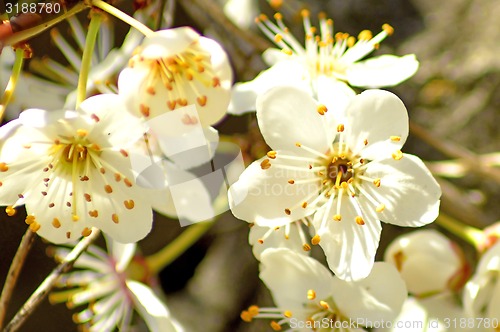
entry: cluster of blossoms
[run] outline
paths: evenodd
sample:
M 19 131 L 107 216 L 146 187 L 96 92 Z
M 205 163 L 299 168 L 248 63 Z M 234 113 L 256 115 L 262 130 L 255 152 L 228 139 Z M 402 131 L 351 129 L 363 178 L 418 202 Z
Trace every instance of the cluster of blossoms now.
M 89 236 L 98 229 L 104 233 L 108 251 L 93 245 L 74 262 L 77 270 L 60 275 L 57 286 L 71 291 L 55 292 L 50 295 L 51 302 L 66 302 L 70 308 L 88 304 L 88 308 L 73 315 L 74 320 L 90 331 L 127 330 L 137 322 L 133 313 L 138 314 L 152 332 L 185 331 L 149 285 L 153 283 L 144 273 L 137 276 L 136 243 L 150 234 L 155 212 L 192 223 L 213 218 L 219 210 L 214 202 L 224 201 L 235 217 L 250 224 L 249 242 L 260 265 L 260 278 L 272 293 L 275 307 L 251 306 L 241 313 L 242 320 L 271 319 L 270 327 L 276 331 L 363 331 L 373 328 L 372 322 L 418 319 L 431 323 L 438 322 L 438 330 L 450 330 L 450 318 L 457 320 L 487 316 L 490 324 L 485 329 L 498 329 L 499 307 L 499 245 L 489 246 L 474 275 L 460 248 L 435 230 L 422 230 L 398 238 L 385 250 L 384 262 L 374 262 L 382 231 L 382 222 L 403 227 L 420 227 L 432 223 L 439 215 L 441 188 L 420 157 L 401 152 L 409 134 L 409 116 L 403 101 L 393 93 L 379 88 L 393 87 L 414 75 L 420 65 L 413 54 L 403 56 L 385 55 L 364 59 L 395 31 L 386 23 L 376 35 L 365 29 L 357 37 L 334 31 L 333 21 L 319 14 L 319 28 L 312 25 L 309 10 L 301 10 L 306 39 L 303 44 L 291 34 L 280 12 L 274 15 L 275 22 L 261 14 L 255 24 L 279 47 L 266 50 L 261 56 L 270 67 L 249 82 L 234 83 L 230 61 L 222 46 L 187 26 L 153 31 L 142 25 L 155 10 L 151 3 L 134 15 L 140 31 L 130 30 L 120 50 L 111 50 L 109 38 L 101 37 L 101 46 L 94 56 L 95 68 L 88 69 L 88 81 L 81 84 L 78 74 L 47 59 L 32 65 L 43 76 L 64 78 L 46 87 L 34 80 L 45 92 L 57 95 L 46 106 L 33 101 L 11 104 L 15 115 L 20 107 L 20 115 L 0 128 L 0 203 L 10 217 L 24 205 L 29 229 L 54 244 L 65 244 L 53 250 L 54 257 L 63 260 L 76 240 Z M 211 164 L 213 172 L 219 137 L 216 126 L 227 114 L 237 116 L 254 111 L 259 130 L 270 150 L 245 168 L 224 169 L 235 181 L 207 185 L 194 169 Z M 56 29 L 51 32 L 54 42 L 77 72 L 85 65 Z M 78 19 L 70 18 L 69 23 L 85 55 L 83 31 Z M 326 265 L 309 255 L 315 245 L 323 249 Z M 109 25 L 102 26 L 101 36 L 111 35 Z M 231 13 L 236 1 L 228 1 L 226 12 Z M 463 307 L 453 300 L 461 292 Z M 268 1 L 276 9 L 282 1 Z M 255 8 L 249 0 L 242 5 Z

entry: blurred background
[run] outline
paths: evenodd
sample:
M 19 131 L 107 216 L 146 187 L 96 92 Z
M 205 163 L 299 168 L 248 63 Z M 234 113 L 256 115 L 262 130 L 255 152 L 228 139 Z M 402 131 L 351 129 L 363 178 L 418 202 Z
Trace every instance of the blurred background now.
M 390 53 L 398 55 L 414 53 L 420 62 L 420 69 L 414 77 L 391 90 L 401 98 L 407 107 L 412 124 L 410 136 L 403 151 L 414 154 L 429 162 L 428 166 L 436 174 L 453 172 L 454 176 L 438 177 L 443 190 L 442 211 L 467 224 L 481 229 L 499 220 L 500 210 L 500 189 L 498 177 L 491 177 L 490 168 L 498 175 L 500 160 L 500 132 L 498 128 L 500 108 L 500 31 L 500 2 L 493 0 L 461 0 L 445 1 L 423 0 L 283 0 L 279 10 L 298 41 L 304 36 L 300 9 L 309 8 L 313 25 L 319 12 L 324 12 L 334 20 L 335 30 L 357 35 L 361 30 L 368 29 L 378 33 L 383 23 L 390 23 L 396 32 L 384 41 L 374 55 Z M 268 321 L 243 322 L 238 315 L 250 305 L 272 306 L 271 296 L 258 277 L 258 264 L 248 243 L 248 224 L 233 217 L 230 212 L 225 212 L 206 235 L 160 274 L 157 285 L 166 293 L 166 301 L 174 316 L 191 332 L 250 332 L 271 331 Z M 223 15 L 223 0 L 181 0 L 172 2 L 166 7 L 173 26 L 188 25 L 220 42 L 229 53 L 237 82 L 250 80 L 266 67 L 259 55 L 272 45 L 252 23 L 248 29 L 239 28 Z M 56 264 L 44 254 L 48 245 L 37 237 L 22 272 L 7 314 L 9 320 Z M 263 155 L 267 149 L 255 125 L 255 115 L 249 114 L 240 117 L 228 117 L 216 126 L 220 133 L 234 137 L 249 161 Z M 27 321 L 20 331 L 78 331 L 71 318 L 72 312 L 62 304 L 52 305 L 46 301 Z M 11 261 L 26 227 L 22 211 L 10 218 L 2 211 L 0 215 L 0 286 L 4 281 Z M 139 243 L 143 255 L 152 254 L 167 244 L 184 230 L 176 221 L 157 216 L 152 233 Z M 51 43 L 49 31 L 31 40 L 35 59 L 48 56 L 64 64 L 65 59 Z M 382 238 L 377 257 L 382 257 L 385 248 L 395 236 L 412 230 L 383 224 Z M 281 1 L 255 1 L 255 9 L 271 17 Z M 478 262 L 472 247 L 440 229 L 461 245 L 472 267 Z M 120 43 L 128 29 L 126 25 L 113 18 L 109 18 L 115 27 L 116 42 Z M 117 7 L 131 13 L 134 5 L 149 1 L 113 1 Z M 321 248 L 313 247 L 312 255 L 322 260 Z M 57 26 L 63 34 L 70 30 L 65 22 Z M 78 16 L 84 26 L 87 19 L 86 12 Z M 249 11 L 242 11 L 235 16 L 248 17 Z M 446 160 L 455 160 L 454 164 L 440 163 Z

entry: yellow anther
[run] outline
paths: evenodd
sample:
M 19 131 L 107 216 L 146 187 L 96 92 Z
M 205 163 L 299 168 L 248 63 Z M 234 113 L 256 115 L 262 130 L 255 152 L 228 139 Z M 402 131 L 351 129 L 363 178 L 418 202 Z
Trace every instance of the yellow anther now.
M 304 19 L 305 18 L 310 16 L 310 11 L 306 9 L 302 9 L 304 10 L 301 10 L 301 15 Z
M 308 203 L 307 202 L 303 202 L 301 205 L 301 207 L 305 209 L 307 207 Z
M 284 210 L 285 214 L 290 215 L 291 214 L 291 210 L 287 208 Z
M 271 159 L 275 159 L 277 154 L 277 152 L 275 151 L 269 151 L 268 153 L 267 151 L 267 156 Z
M 88 135 L 88 131 L 84 129 L 78 129 L 76 132 L 77 136 L 81 138 L 86 137 Z
M 119 222 L 119 218 L 117 214 L 112 214 L 112 221 L 116 224 L 120 223 Z
M 259 314 L 259 307 L 257 305 L 253 305 L 248 308 L 248 312 L 252 315 L 255 316 Z
M 329 307 L 328 303 L 324 301 L 320 301 L 320 306 L 326 310 L 329 310 L 330 307 Z
M 87 237 L 92 233 L 92 230 L 87 227 L 85 227 L 82 232 L 82 234 L 81 232 L 82 236 Z
M 295 142 L 296 147 L 301 147 L 301 144 L 297 142 L 296 144 Z
M 382 25 L 382 29 L 388 34 L 386 35 L 392 35 L 394 32 L 394 28 L 390 25 L 386 23 Z
M 289 56 L 293 55 L 293 51 L 289 49 L 282 49 L 281 51 L 287 55 L 291 55 Z
M 271 166 L 270 160 L 268 159 L 264 159 L 261 163 L 260 165 L 263 170 L 269 169 Z
M 90 217 L 97 218 L 98 216 L 98 211 L 96 210 L 92 210 L 88 212 L 88 213 Z
M 104 188 L 105 192 L 109 194 L 113 192 L 112 187 L 109 185 L 105 185 Z
M 34 223 L 33 221 L 33 223 L 29 225 L 29 227 L 32 232 L 36 232 L 40 229 L 41 225 L 35 221 Z
M 345 128 L 346 127 L 342 124 L 339 124 L 337 127 L 337 132 L 343 132 Z
M 355 221 L 358 225 L 364 225 L 365 223 L 362 217 L 360 216 L 356 216 Z
M 6 163 L 2 162 L 0 164 L 0 172 L 5 172 L 9 170 L 9 168 Z
M 333 216 L 333 219 L 336 221 L 341 221 L 342 219 L 341 215 L 337 214 Z
M 381 183 L 381 179 L 375 179 L 373 182 L 373 183 L 376 187 L 380 187 Z
M 356 38 L 354 36 L 350 36 L 347 40 L 346 44 L 347 44 L 348 47 L 350 47 L 354 46 L 356 42 Z
M 16 210 L 13 206 L 7 206 L 5 210 L 7 215 L 9 216 L 13 216 L 15 215 L 17 211 Z
M 282 329 L 281 324 L 280 326 L 277 322 L 273 321 L 270 324 L 271 328 L 275 331 L 281 331 Z
M 399 150 L 397 151 L 392 154 L 392 158 L 396 160 L 401 160 L 403 158 L 403 154 L 402 151 Z
M 72 215 L 72 220 L 75 222 L 79 220 L 79 216 L 75 214 L 76 215 Z
M 279 9 L 282 5 L 283 4 L 283 0 L 270 0 L 269 3 L 270 6 L 275 9 Z
M 52 226 L 55 228 L 60 228 L 61 226 L 61 224 L 58 218 L 54 218 L 52 222 Z
M 264 21 L 268 20 L 268 17 L 264 14 L 260 14 L 258 17 L 259 20 Z
M 25 219 L 25 223 L 29 225 L 36 221 L 36 220 L 35 216 L 31 215 L 28 215 Z
M 248 323 L 252 321 L 253 317 L 254 316 L 249 313 L 249 312 L 245 310 L 246 311 L 242 311 L 240 315 L 240 318 L 244 321 Z
M 390 136 L 391 141 L 395 142 L 399 142 L 401 139 L 401 137 L 399 136 Z
M 291 179 L 289 180 L 288 181 L 289 184 L 293 184 L 296 182 L 292 179 Z
M 310 245 L 306 243 L 305 245 L 304 243 L 302 247 L 304 251 L 310 251 L 311 249 Z
M 314 300 L 316 297 L 316 293 L 313 289 L 309 289 L 307 292 L 307 299 L 310 300 Z
M 129 208 L 129 210 L 134 208 L 135 205 L 134 200 L 126 200 L 124 201 L 124 205 L 128 210 Z
M 318 104 L 317 111 L 320 115 L 324 115 L 328 110 L 326 106 L 321 104 L 319 106 Z
M 316 235 L 313 236 L 311 240 L 311 243 L 314 245 L 318 245 L 320 242 L 320 236 L 316 234 Z
M 381 212 L 385 209 L 385 205 L 383 204 L 381 204 L 376 207 L 376 212 Z
M 274 41 L 277 43 L 281 42 L 283 40 L 283 36 L 280 34 L 276 34 L 274 38 Z
M 292 316 L 292 312 L 287 310 L 288 311 L 284 311 L 283 314 L 286 318 L 291 318 Z
M 364 30 L 359 33 L 358 38 L 359 40 L 363 40 L 367 41 L 371 39 L 373 36 L 371 31 L 369 30 Z

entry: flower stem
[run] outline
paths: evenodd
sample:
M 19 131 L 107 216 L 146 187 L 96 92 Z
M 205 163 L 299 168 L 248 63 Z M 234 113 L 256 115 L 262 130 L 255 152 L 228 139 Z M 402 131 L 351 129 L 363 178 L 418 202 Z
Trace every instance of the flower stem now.
M 3 331 L 4 332 L 10 332 L 17 331 L 31 313 L 43 300 L 46 297 L 57 281 L 60 275 L 70 270 L 74 263 L 83 252 L 87 249 L 89 245 L 97 239 L 100 233 L 99 229 L 93 228 L 91 235 L 82 239 L 63 260 L 47 277 L 40 285 L 25 303 L 23 306 L 16 314 Z
M 101 0 L 91 0 L 91 4 L 96 7 L 101 9 L 106 12 L 112 15 L 133 27 L 138 30 L 146 36 L 150 36 L 155 32 L 139 21 L 125 13 L 113 6 Z
M 95 10 L 91 10 L 90 17 L 90 21 L 84 49 L 82 59 L 78 82 L 76 108 L 77 108 L 86 97 L 87 89 L 87 84 L 94 48 L 101 23 L 103 18 L 102 14 Z
M 177 258 L 189 248 L 211 228 L 214 222 L 212 221 L 207 221 L 194 224 L 189 227 L 174 240 L 158 252 L 145 258 L 146 264 L 150 273 L 155 274 L 159 273 L 163 268 L 167 266 Z
M 485 240 L 485 236 L 483 231 L 474 227 L 466 225 L 457 220 L 450 216 L 442 212 L 441 211 L 436 221 L 436 223 L 450 232 L 466 241 L 471 244 L 477 249 L 480 250 Z
M 0 329 L 3 325 L 3 322 L 5 317 L 7 306 L 10 300 L 12 294 L 20 272 L 23 266 L 28 253 L 32 245 L 35 238 L 35 233 L 31 231 L 28 227 L 23 237 L 9 269 L 7 276 L 0 298 Z
M 2 98 L 0 106 L 0 121 L 2 120 L 7 106 L 9 103 L 16 88 L 18 79 L 21 73 L 24 60 L 24 48 L 17 48 L 15 55 L 15 61 L 13 65 L 12 72 L 8 83 Z

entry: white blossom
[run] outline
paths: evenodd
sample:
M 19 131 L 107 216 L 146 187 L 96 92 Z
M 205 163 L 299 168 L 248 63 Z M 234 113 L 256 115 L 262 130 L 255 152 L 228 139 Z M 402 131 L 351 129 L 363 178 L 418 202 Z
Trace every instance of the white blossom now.
M 276 44 L 281 50 L 272 48 L 267 50 L 263 53 L 263 60 L 272 67 L 260 73 L 253 81 L 234 84 L 229 113 L 238 114 L 255 109 L 255 103 L 258 96 L 276 86 L 293 86 L 303 89 L 329 107 L 331 101 L 346 103 L 355 93 L 347 84 L 357 87 L 370 88 L 386 87 L 396 85 L 412 76 L 418 68 L 418 62 L 413 54 L 400 57 L 392 55 L 384 55 L 361 61 L 359 61 L 376 49 L 381 41 L 393 33 L 393 28 L 389 24 L 384 24 L 380 33 L 374 36 L 369 30 L 362 31 L 357 38 L 346 33 L 338 32 L 334 34 L 332 20 L 320 15 L 319 30 L 311 25 L 308 10 L 302 10 L 305 34 L 305 47 L 300 43 L 290 32 L 283 22 L 281 14 L 277 13 L 275 17 L 277 25 L 270 21 L 266 16 L 262 15 L 257 19 L 257 23 L 266 36 Z
M 401 226 L 417 227 L 433 222 L 438 213 L 441 189 L 419 157 L 402 153 L 401 149 L 408 135 L 408 116 L 402 101 L 392 93 L 380 90 L 368 90 L 354 98 L 342 115 L 342 110 L 330 110 L 313 100 L 306 92 L 292 87 L 281 87 L 271 90 L 259 99 L 257 105 L 257 119 L 266 143 L 273 149 L 264 157 L 251 164 L 230 189 L 231 210 L 237 218 L 263 226 L 280 226 L 314 214 L 313 221 L 317 236 L 316 240 L 326 253 L 329 266 L 339 278 L 347 280 L 358 280 L 367 276 L 371 270 L 381 231 L 380 221 Z
M 133 323 L 133 313 L 137 312 L 146 323 L 151 332 L 180 332 L 184 330 L 170 315 L 168 308 L 157 296 L 150 287 L 132 278 L 133 273 L 129 270 L 135 254 L 137 245 L 133 243 L 129 244 L 122 244 L 107 238 L 108 252 L 92 244 L 76 261 L 74 265 L 75 270 L 61 275 L 57 282 L 56 287 L 69 289 L 65 291 L 51 293 L 49 299 L 52 303 L 65 302 L 70 309 L 88 304 L 87 308 L 73 315 L 73 319 L 76 323 L 85 325 L 87 331 L 112 331 L 116 329 L 120 331 L 129 331 Z M 69 249 L 65 247 L 57 247 L 54 253 L 56 259 L 61 260 L 69 253 Z
M 131 154 L 129 147 L 143 136 L 144 130 L 139 119 L 127 113 L 125 106 L 119 95 L 96 95 L 82 102 L 77 111 L 45 111 L 38 109 L 26 110 L 16 119 L 3 126 L 0 130 L 2 141 L 0 156 L 0 205 L 8 205 L 6 210 L 9 215 L 15 214 L 15 207 L 25 204 L 28 215 L 26 221 L 32 230 L 48 240 L 57 243 L 67 242 L 90 234 L 92 227 L 97 227 L 119 242 L 132 242 L 140 240 L 149 233 L 152 223 L 151 203 L 155 201 L 154 193 L 136 186 L 130 164 Z
M 371 274 L 363 280 L 356 282 L 346 282 L 332 275 L 330 271 L 314 259 L 290 250 L 283 249 L 268 249 L 263 252 L 261 258 L 261 270 L 260 277 L 272 294 L 276 308 L 260 308 L 256 306 L 252 306 L 241 314 L 242 319 L 249 321 L 255 318 L 261 318 L 272 319 L 271 326 L 276 332 L 288 326 L 287 331 L 364 331 L 362 322 L 387 320 L 391 320 L 397 316 L 407 296 L 406 289 L 403 281 L 394 267 L 386 263 L 376 263 Z M 356 322 L 353 327 L 350 322 Z

